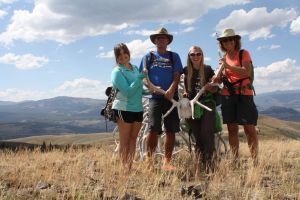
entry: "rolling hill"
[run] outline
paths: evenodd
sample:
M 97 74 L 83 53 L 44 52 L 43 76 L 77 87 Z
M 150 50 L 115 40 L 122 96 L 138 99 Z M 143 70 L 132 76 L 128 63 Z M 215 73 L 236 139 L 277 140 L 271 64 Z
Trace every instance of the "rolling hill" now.
M 105 106 L 106 100 L 100 100 L 84 98 L 62 97 L 55 97 L 57 98 L 47 99 L 36 101 L 28 101 L 16 103 L 14 102 L 0 102 L 0 140 L 39 135 L 57 135 L 75 133 L 90 133 L 111 131 L 115 125 L 115 124 L 108 122 L 106 131 L 106 123 L 104 118 L 99 113 L 101 108 Z
M 300 122 L 294 122 L 281 120 L 267 116 L 259 116 L 258 125 L 257 124 L 258 135 L 260 140 L 275 140 L 296 139 L 300 140 Z M 113 140 L 113 136 L 112 133 L 99 133 L 95 134 L 79 134 L 59 135 L 31 136 L 33 137 L 20 138 L 9 140 L 11 142 L 17 142 L 33 144 L 42 144 L 44 140 L 48 145 L 49 143 L 61 145 L 74 144 L 100 144 L 110 142 L 110 144 Z M 239 135 L 242 141 L 245 141 L 245 136 L 241 127 Z M 225 132 L 223 136 L 227 139 L 227 133 L 225 125 L 223 127 L 224 132 Z
M 42 135 L 82 134 L 99 133 L 113 130 L 116 124 L 108 122 L 106 125 L 105 119 L 99 114 L 101 108 L 103 108 L 106 102 L 105 100 L 101 100 L 85 98 L 61 97 L 56 97 L 54 98 L 34 101 L 14 102 L 0 101 L 0 140 L 19 138 Z M 300 121 L 300 93 L 299 89 L 294 91 L 280 91 L 262 94 L 255 96 L 255 101 L 260 114 L 284 120 L 295 121 Z

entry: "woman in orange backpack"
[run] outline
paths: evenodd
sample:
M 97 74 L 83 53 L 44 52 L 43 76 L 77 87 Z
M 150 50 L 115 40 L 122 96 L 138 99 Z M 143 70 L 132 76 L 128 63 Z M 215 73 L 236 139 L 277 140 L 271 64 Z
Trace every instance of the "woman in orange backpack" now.
M 225 29 L 220 37 L 217 38 L 221 51 L 225 52 L 225 56 L 219 60 L 220 65 L 224 68 L 222 75 L 222 77 L 218 80 L 223 82 L 224 86 L 221 92 L 222 96 L 222 104 L 221 109 L 222 111 L 223 123 L 227 125 L 229 137 L 229 142 L 234 158 L 235 164 L 239 165 L 238 156 L 239 158 L 239 140 L 238 135 L 239 125 L 242 125 L 247 138 L 248 144 L 254 164 L 257 164 L 258 148 L 258 140 L 255 126 L 257 125 L 258 113 L 256 106 L 253 99 L 253 89 L 250 75 L 251 77 L 252 64 L 250 55 L 247 50 L 243 50 L 242 55 L 242 60 L 240 61 L 239 56 L 241 48 L 241 36 L 236 34 L 233 29 Z

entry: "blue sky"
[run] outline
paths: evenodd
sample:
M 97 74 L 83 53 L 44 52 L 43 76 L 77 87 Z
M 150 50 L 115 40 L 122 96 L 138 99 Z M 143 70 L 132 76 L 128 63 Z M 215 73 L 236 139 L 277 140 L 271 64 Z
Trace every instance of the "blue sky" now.
M 110 73 L 115 64 L 112 48 L 116 43 L 123 42 L 127 44 L 131 52 L 133 64 L 139 65 L 142 56 L 147 52 L 154 49 L 154 45 L 149 41 L 149 35 L 163 25 L 175 37 L 169 48 L 179 54 L 184 66 L 186 62 L 187 51 L 191 45 L 198 45 L 203 49 L 206 63 L 216 68 L 218 62 L 217 43 L 213 35 L 216 31 L 220 33 L 225 28 L 234 28 L 237 34 L 242 35 L 242 47 L 250 51 L 255 68 L 255 86 L 257 94 L 279 90 L 300 90 L 300 4 L 298 0 L 226 0 L 174 0 L 148 1 L 134 0 L 112 0 L 108 1 L 100 0 L 0 0 L 0 101 L 12 101 L 35 100 L 60 96 L 73 96 L 77 97 L 104 98 L 104 90 L 110 83 Z

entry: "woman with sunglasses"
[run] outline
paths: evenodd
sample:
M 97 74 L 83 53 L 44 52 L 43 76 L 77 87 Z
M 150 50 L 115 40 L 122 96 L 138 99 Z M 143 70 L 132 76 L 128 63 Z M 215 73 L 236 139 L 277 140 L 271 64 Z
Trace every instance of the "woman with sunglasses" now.
M 217 40 L 219 41 L 219 47 L 225 54 L 224 58 L 220 59 L 220 63 L 224 68 L 222 76 L 222 80 L 224 84 L 221 94 L 222 94 L 222 105 L 221 107 L 222 111 L 223 123 L 227 125 L 229 137 L 229 143 L 233 154 L 235 167 L 239 167 L 239 138 L 238 134 L 239 130 L 239 125 L 243 126 L 247 139 L 254 165 L 257 164 L 258 146 L 258 140 L 255 126 L 257 125 L 258 114 L 256 106 L 253 99 L 253 94 L 254 94 L 250 76 L 252 68 L 251 65 L 251 58 L 249 53 L 247 50 L 243 50 L 240 62 L 241 36 L 235 34 L 234 29 L 225 29 L 222 34 Z
M 187 65 L 184 69 L 184 83 L 185 87 L 184 96 L 188 97 L 189 99 L 193 99 L 197 94 L 204 86 L 206 93 L 198 99 L 205 105 L 209 107 L 215 111 L 216 104 L 213 98 L 212 92 L 213 93 L 217 91 L 217 87 L 212 86 L 209 82 L 212 77 L 214 76 L 214 72 L 210 66 L 204 64 L 204 57 L 203 52 L 201 48 L 197 46 L 192 46 L 189 50 L 187 60 Z M 210 169 L 214 171 L 215 161 L 215 147 L 214 143 L 215 139 L 214 131 L 215 123 L 215 112 L 208 111 L 195 104 L 194 113 L 195 119 L 189 119 L 188 122 L 192 133 L 196 141 L 196 145 L 195 149 L 197 162 L 204 171 L 209 172 Z

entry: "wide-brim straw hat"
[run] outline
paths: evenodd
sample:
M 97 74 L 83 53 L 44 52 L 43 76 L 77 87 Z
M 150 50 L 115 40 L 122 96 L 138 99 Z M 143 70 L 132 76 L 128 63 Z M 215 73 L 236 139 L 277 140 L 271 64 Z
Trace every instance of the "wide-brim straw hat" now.
M 221 41 L 226 38 L 230 38 L 231 36 L 231 38 L 235 37 L 239 39 L 241 38 L 241 36 L 234 33 L 236 32 L 232 29 L 225 29 L 221 35 L 221 36 L 216 39 L 220 41 Z
M 155 33 L 150 35 L 150 40 L 153 41 L 151 42 L 155 44 L 155 38 L 158 36 L 163 36 L 161 35 L 167 36 L 169 40 L 168 44 L 169 44 L 171 43 L 173 39 L 173 35 L 168 34 L 167 30 L 166 29 L 162 27 L 163 28 L 159 28 Z

